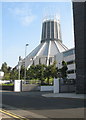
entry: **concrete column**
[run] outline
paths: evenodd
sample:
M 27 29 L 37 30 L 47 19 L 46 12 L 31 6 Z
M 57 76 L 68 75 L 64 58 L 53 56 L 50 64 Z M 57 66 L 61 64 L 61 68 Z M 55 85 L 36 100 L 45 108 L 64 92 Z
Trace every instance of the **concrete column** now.
M 22 81 L 20 80 L 15 80 L 14 83 L 14 91 L 17 92 L 21 92 L 21 88 L 22 86 L 21 85 Z
M 54 78 L 54 93 L 59 93 L 59 79 L 58 78 Z

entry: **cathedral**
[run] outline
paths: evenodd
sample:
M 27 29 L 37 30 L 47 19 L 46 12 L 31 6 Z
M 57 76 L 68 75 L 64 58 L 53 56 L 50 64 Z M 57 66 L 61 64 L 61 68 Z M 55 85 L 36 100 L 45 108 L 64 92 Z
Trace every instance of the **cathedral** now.
M 60 24 L 60 20 L 54 19 L 45 19 L 44 21 L 43 19 L 42 28 L 42 32 L 40 44 L 29 54 L 23 59 L 22 60 L 20 56 L 19 60 L 21 63 L 21 65 L 23 65 L 27 68 L 29 68 L 32 64 L 36 65 L 37 64 L 44 64 L 48 65 L 53 64 L 54 60 L 55 62 L 55 58 L 54 56 L 58 53 L 64 52 L 65 51 L 69 49 L 62 43 L 61 30 Z

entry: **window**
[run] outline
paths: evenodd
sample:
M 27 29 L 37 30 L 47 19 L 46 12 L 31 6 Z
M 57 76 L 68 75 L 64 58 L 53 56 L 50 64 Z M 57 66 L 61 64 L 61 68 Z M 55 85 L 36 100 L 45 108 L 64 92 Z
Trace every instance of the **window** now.
M 54 23 L 55 22 L 51 21 L 51 31 L 52 29 L 51 34 L 51 39 L 54 39 Z
M 47 38 L 50 38 L 50 22 L 47 22 Z
M 74 49 L 70 49 L 72 50 L 69 50 L 65 52 L 63 52 L 63 55 L 64 57 L 75 54 L 75 50 Z
M 76 70 L 68 70 L 67 72 L 68 74 L 72 74 L 76 72 Z
M 67 64 L 68 66 L 70 64 L 74 64 L 75 62 L 75 60 L 70 60 L 72 61 L 68 61 Z

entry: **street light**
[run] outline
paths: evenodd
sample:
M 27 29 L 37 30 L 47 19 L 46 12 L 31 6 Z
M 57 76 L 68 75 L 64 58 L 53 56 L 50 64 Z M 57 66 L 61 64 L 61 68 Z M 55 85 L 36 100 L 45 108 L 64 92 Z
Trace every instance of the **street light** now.
M 19 75 L 18 73 L 18 78 L 20 81 L 20 73 L 22 60 L 20 55 L 19 58 L 18 67 L 18 71 Z
M 27 46 L 30 44 L 26 44 L 25 47 L 25 71 L 24 76 L 24 80 L 26 80 L 26 58 Z
M 18 63 L 18 74 L 19 72 L 18 76 L 19 81 L 20 79 L 20 60 Z

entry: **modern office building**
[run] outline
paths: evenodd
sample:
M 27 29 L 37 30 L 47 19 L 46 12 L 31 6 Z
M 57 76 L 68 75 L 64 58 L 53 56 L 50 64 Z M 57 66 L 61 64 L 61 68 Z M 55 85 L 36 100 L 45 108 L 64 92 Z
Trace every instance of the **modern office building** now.
M 86 93 L 86 2 L 79 2 L 81 1 L 77 2 L 75 2 L 77 1 L 73 2 L 73 11 L 74 25 L 74 29 L 75 45 L 75 49 L 76 65 L 76 93 Z
M 57 53 L 59 54 L 55 55 L 55 59 L 57 62 L 57 67 L 60 68 L 62 67 L 62 61 L 65 61 L 67 64 L 68 69 L 67 72 L 67 78 L 70 79 L 75 80 L 76 78 L 76 71 L 75 58 L 75 49 L 73 48 L 70 49 L 61 53 Z
M 43 21 L 42 26 L 42 30 L 41 41 L 39 45 L 28 55 L 27 54 L 26 58 L 24 58 L 21 62 L 22 65 L 25 65 L 26 68 L 31 66 L 32 64 L 36 65 L 37 64 L 44 64 L 48 65 L 53 63 L 55 60 L 54 56 L 58 53 L 60 53 L 69 49 L 62 43 L 61 32 L 60 21 L 56 19 L 47 19 Z

